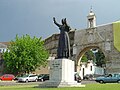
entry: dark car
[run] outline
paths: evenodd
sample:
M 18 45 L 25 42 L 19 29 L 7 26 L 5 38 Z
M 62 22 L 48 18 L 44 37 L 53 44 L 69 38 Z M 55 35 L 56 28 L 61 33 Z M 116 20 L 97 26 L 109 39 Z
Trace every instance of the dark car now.
M 11 81 L 14 80 L 15 76 L 12 74 L 5 74 L 1 76 L 0 79 L 0 80 L 4 81 L 3 80 L 7 81 L 7 80 Z
M 49 74 L 42 74 L 38 75 L 38 81 L 43 81 L 41 82 L 48 80 L 49 80 Z
M 108 74 L 110 75 L 106 75 L 101 77 L 97 77 L 95 81 L 101 83 L 116 83 L 114 82 L 120 83 L 120 74 Z
M 93 77 L 95 77 L 91 74 L 86 74 L 83 78 L 83 80 L 93 80 Z
M 79 84 L 81 82 L 81 78 L 78 73 L 75 73 L 74 75 L 75 81 L 77 81 Z

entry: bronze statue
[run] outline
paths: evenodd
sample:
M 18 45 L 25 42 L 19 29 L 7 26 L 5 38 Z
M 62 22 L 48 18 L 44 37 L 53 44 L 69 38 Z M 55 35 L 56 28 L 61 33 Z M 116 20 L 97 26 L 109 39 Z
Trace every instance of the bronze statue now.
M 60 30 L 60 34 L 59 39 L 57 52 L 57 56 L 58 60 L 60 58 L 70 58 L 70 42 L 68 32 L 70 31 L 70 27 L 68 25 L 66 21 L 66 18 L 62 19 L 61 22 L 63 24 L 58 24 L 55 19 L 55 17 L 53 17 L 53 19 L 54 23 L 58 26 Z

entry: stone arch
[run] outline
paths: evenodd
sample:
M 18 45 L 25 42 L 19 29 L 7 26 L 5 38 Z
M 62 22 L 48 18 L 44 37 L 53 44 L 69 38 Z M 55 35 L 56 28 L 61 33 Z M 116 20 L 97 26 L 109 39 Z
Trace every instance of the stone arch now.
M 106 63 L 106 69 L 105 67 L 106 73 L 119 73 L 120 71 L 120 51 L 117 50 L 114 46 L 114 35 L 113 24 L 108 24 L 106 25 L 98 26 L 94 28 L 88 28 L 83 30 L 79 30 L 75 31 L 74 42 L 76 50 L 75 57 L 75 71 L 78 71 L 79 67 L 78 67 L 80 58 L 84 53 L 85 51 L 91 47 L 96 47 L 100 49 L 103 53 L 105 55 Z
M 80 64 L 82 56 L 86 53 L 85 52 L 91 49 L 95 48 L 101 50 L 105 56 L 105 58 L 107 58 L 106 53 L 107 52 L 103 52 L 105 51 L 101 49 L 101 47 L 94 45 L 90 45 L 92 46 L 86 46 L 82 48 L 77 56 L 76 63 L 76 67 L 75 68 L 76 70 L 75 71 L 79 72 L 80 68 Z

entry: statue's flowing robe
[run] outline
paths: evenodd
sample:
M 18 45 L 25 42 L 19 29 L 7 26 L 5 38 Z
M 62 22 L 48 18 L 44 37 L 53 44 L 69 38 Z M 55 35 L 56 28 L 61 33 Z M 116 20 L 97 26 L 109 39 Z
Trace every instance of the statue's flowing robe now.
M 60 33 L 58 45 L 57 54 L 57 58 L 69 58 L 70 56 L 70 42 L 68 33 L 69 31 L 69 26 L 62 25 L 58 28 L 60 29 Z

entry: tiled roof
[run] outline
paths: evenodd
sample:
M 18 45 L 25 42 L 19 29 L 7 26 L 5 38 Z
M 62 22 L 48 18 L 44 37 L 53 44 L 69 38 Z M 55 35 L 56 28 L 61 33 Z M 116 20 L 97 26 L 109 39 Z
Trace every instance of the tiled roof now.
M 11 42 L 0 42 L 1 43 L 8 46 L 10 43 Z
M 7 45 L 6 45 L 2 43 L 0 43 L 0 48 L 7 48 Z

